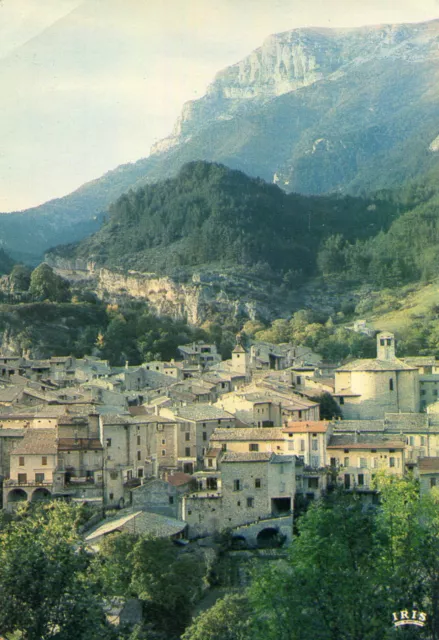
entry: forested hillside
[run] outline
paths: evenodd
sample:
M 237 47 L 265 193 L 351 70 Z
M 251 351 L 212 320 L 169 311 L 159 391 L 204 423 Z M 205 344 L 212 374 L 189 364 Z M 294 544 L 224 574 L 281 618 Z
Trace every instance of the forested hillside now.
M 219 165 L 199 161 L 185 165 L 176 177 L 126 193 L 110 207 L 109 217 L 99 232 L 75 246 L 57 248 L 55 255 L 66 257 L 86 257 L 102 265 L 168 273 L 203 265 L 232 266 L 265 264 L 274 273 L 294 273 L 306 276 L 315 273 L 317 252 L 322 241 L 334 234 L 341 234 L 350 242 L 367 239 L 388 228 L 398 214 L 397 204 L 384 198 L 377 200 L 338 196 L 310 197 L 286 193 L 276 186 Z
M 318 261 L 320 269 L 326 275 L 336 275 L 348 281 L 368 282 L 377 287 L 390 287 L 420 280 L 425 282 L 439 274 L 439 171 L 435 170 L 426 175 L 422 180 L 409 183 L 402 189 L 392 193 L 387 191 L 376 195 L 388 204 L 390 200 L 403 213 L 392 222 L 387 232 L 383 229 L 376 236 L 354 242 L 344 233 L 332 235 L 326 242 L 319 253 Z

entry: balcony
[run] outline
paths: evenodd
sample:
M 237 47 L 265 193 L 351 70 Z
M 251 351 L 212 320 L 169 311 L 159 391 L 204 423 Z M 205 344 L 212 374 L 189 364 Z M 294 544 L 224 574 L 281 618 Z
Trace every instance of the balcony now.
M 21 486 L 36 487 L 48 487 L 53 485 L 53 481 L 40 481 L 40 482 L 28 480 L 26 481 L 20 481 L 12 479 L 4 481 L 4 486 L 7 487 Z

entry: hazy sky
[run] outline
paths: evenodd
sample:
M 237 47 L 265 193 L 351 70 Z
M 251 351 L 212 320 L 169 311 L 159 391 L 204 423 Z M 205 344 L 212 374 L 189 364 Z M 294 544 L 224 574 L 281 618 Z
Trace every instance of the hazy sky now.
M 151 144 L 169 133 L 185 101 L 201 96 L 217 71 L 237 61 L 259 45 L 269 34 L 302 26 L 357 26 L 376 23 L 421 21 L 439 17 L 439 0 L 161 0 L 0 0 L 0 212 L 22 209 L 62 195 L 124 162 L 134 161 L 147 155 Z

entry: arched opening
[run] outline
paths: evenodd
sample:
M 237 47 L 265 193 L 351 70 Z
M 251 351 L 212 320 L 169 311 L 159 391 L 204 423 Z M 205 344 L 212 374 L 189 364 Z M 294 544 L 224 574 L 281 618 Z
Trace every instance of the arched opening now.
M 14 503 L 18 502 L 25 501 L 28 499 L 27 493 L 22 489 L 15 489 L 11 491 L 10 491 L 7 498 L 7 502 L 10 503 Z
M 285 542 L 286 537 L 278 531 L 278 529 L 271 527 L 262 529 L 257 536 L 257 544 L 258 548 L 272 548 L 279 547 Z
M 49 499 L 51 496 L 51 494 L 49 490 L 45 488 L 36 488 L 32 495 L 31 502 L 35 502 Z
M 236 550 L 243 549 L 247 549 L 248 545 L 247 541 L 245 537 L 241 535 L 234 535 L 231 537 L 230 546 L 231 544 L 231 549 Z

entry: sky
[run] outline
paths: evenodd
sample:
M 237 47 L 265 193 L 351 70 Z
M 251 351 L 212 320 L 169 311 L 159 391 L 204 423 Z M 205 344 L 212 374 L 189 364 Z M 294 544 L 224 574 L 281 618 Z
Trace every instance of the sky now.
M 217 72 L 223 68 L 238 61 L 260 45 L 269 34 L 307 26 L 340 27 L 402 22 L 415 22 L 439 18 L 439 0 L 165 0 L 161 2 L 149 0 L 0 0 L 0 212 L 24 209 L 67 194 L 82 184 L 122 164 L 146 157 L 152 144 L 170 133 L 185 101 L 201 97 Z

